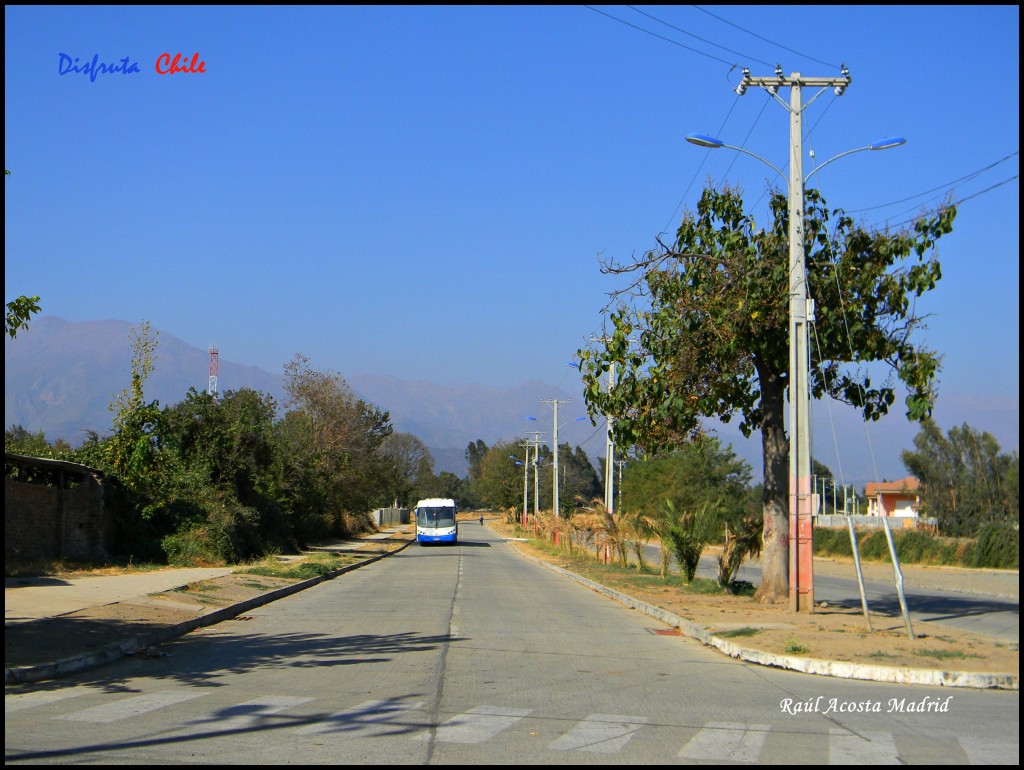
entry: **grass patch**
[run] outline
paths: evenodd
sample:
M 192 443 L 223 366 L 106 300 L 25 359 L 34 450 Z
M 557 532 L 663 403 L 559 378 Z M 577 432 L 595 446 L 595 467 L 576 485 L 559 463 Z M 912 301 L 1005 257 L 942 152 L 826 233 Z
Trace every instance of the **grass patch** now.
M 913 651 L 913 654 L 922 657 L 934 658 L 940 660 L 978 658 L 977 654 L 966 653 L 956 650 L 943 650 L 939 649 L 922 648 L 922 649 Z
M 786 654 L 800 655 L 809 653 L 810 649 L 793 637 L 790 637 L 786 640 L 784 650 Z
M 253 565 L 237 570 L 242 574 L 304 580 L 323 576 L 350 564 L 364 561 L 364 558 L 350 554 L 317 553 L 309 555 L 300 561 L 282 562 L 272 558 L 263 560 Z
M 893 659 L 898 656 L 886 652 L 880 651 L 874 651 L 876 652 L 870 653 L 868 657 L 875 659 Z
M 749 627 L 744 627 L 742 628 L 726 630 L 726 631 L 715 632 L 716 636 L 724 638 L 751 637 L 756 635 L 762 631 L 760 629 Z
M 132 559 L 116 560 L 104 562 L 86 561 L 75 561 L 63 559 L 33 558 L 13 556 L 5 559 L 4 575 L 11 578 L 26 577 L 76 577 L 114 575 L 153 571 L 161 569 L 166 569 L 167 565 L 152 562 L 134 563 Z

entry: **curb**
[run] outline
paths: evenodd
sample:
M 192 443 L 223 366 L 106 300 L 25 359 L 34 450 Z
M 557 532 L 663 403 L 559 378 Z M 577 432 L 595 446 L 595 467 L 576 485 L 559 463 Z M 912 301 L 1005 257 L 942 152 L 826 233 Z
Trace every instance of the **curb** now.
M 630 608 L 678 628 L 686 635 L 733 658 L 752 663 L 808 674 L 898 684 L 907 684 L 982 689 L 1019 690 L 1019 674 L 981 673 L 877 666 L 773 654 L 747 648 L 709 633 L 705 628 L 660 608 L 645 603 L 526 553 L 514 543 L 510 543 L 520 555 L 550 570 L 567 577 Z
M 27 683 L 56 678 L 99 666 L 133 654 L 145 648 L 177 638 L 198 628 L 217 624 L 255 608 L 285 597 L 400 552 L 416 541 L 409 541 L 394 550 L 379 554 L 356 564 L 347 565 L 325 575 L 303 581 L 256 596 L 244 601 L 132 639 L 110 644 L 94 652 L 74 656 L 51 663 L 28 666 L 5 668 L 5 685 Z

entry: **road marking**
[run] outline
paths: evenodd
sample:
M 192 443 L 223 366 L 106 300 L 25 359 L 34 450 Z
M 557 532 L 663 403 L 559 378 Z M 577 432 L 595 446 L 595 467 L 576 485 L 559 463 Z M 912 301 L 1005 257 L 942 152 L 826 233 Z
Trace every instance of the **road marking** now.
M 970 765 L 995 765 L 1012 764 L 1019 759 L 1019 743 L 994 743 L 990 740 L 972 737 L 962 737 L 958 739 Z
M 256 726 L 262 718 L 275 714 L 282 711 L 315 700 L 309 697 L 279 696 L 269 696 L 248 701 L 223 709 L 216 711 L 204 721 L 209 723 L 207 731 L 213 730 L 218 732 L 244 729 L 249 727 Z
M 452 718 L 437 727 L 435 740 L 439 742 L 460 743 L 482 743 L 511 726 L 530 713 L 533 709 L 515 709 L 487 706 L 480 706 Z M 422 741 L 431 739 L 429 733 L 421 733 L 413 739 Z
M 857 734 L 838 728 L 834 728 L 830 730 L 829 753 L 829 764 L 900 764 L 900 759 L 895 746 L 895 742 L 891 733 L 870 732 Z
M 633 715 L 619 715 L 591 714 L 567 733 L 549 745 L 547 749 L 559 751 L 576 750 L 600 753 L 615 753 L 622 749 L 632 736 L 648 722 L 647 718 Z
M 720 722 L 708 722 L 683 748 L 678 754 L 678 758 L 751 763 L 757 762 L 770 729 L 770 725 Z
M 27 709 L 58 702 L 83 695 L 89 692 L 95 692 L 94 688 L 82 687 L 68 689 L 57 692 L 34 692 L 11 695 L 5 695 L 5 714 L 12 714 Z
M 143 714 L 165 707 L 204 696 L 208 693 L 173 691 L 160 691 L 89 708 L 56 718 L 66 720 L 99 723 L 108 723 Z
M 356 733 L 366 731 L 371 727 L 395 725 L 396 718 L 415 710 L 422 708 L 424 702 L 406 703 L 392 699 L 367 701 L 349 709 L 334 713 L 321 722 L 299 729 L 296 734 L 303 735 L 337 732 Z

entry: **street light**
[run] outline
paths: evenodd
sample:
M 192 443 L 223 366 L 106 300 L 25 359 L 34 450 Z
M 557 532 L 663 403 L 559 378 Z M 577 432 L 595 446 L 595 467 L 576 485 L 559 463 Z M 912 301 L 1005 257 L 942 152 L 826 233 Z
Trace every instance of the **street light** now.
M 762 157 L 743 148 L 725 144 L 718 138 L 703 134 L 690 134 L 685 138 L 689 143 L 710 149 L 727 148 L 757 158 L 785 179 L 788 187 L 790 304 L 790 322 L 789 403 L 790 407 L 789 498 L 789 533 L 790 607 L 792 611 L 813 611 L 813 546 L 808 374 L 809 366 L 808 327 L 813 318 L 813 301 L 808 301 L 803 233 L 804 187 L 808 179 L 830 163 L 855 152 L 887 149 L 905 144 L 904 138 L 885 139 L 864 147 L 849 150 L 833 157 L 804 177 L 802 166 L 802 110 L 829 87 L 841 96 L 851 81 L 845 65 L 839 78 L 805 78 L 794 72 L 787 80 L 778 67 L 773 78 L 752 78 L 744 69 L 741 96 L 748 84 L 763 87 L 790 112 L 790 171 L 788 179 L 779 168 Z M 805 104 L 802 103 L 802 86 L 821 87 L 820 91 Z M 790 100 L 788 104 L 776 95 L 780 86 L 790 87 Z

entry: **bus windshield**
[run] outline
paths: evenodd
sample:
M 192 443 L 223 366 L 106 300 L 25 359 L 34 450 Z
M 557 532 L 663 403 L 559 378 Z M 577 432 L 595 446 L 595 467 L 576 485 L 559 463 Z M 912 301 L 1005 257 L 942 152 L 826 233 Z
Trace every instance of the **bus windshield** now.
M 416 510 L 416 522 L 419 527 L 433 528 L 454 527 L 456 523 L 455 516 L 455 509 L 452 507 L 423 507 Z

